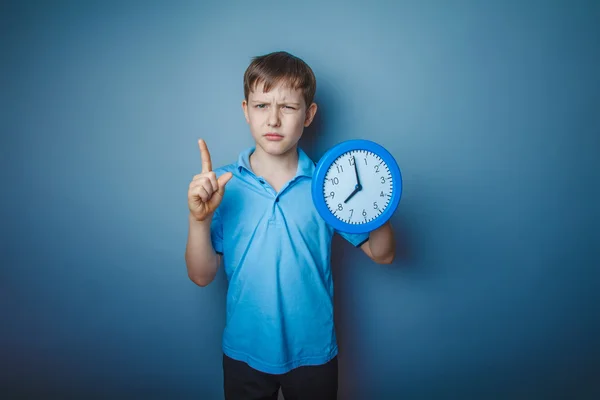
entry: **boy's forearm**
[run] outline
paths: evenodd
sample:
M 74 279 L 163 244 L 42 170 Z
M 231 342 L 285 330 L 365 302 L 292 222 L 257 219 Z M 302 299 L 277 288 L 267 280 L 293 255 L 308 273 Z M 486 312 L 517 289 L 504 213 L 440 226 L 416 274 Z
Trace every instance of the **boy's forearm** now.
M 198 221 L 189 215 L 189 228 L 185 256 L 186 264 L 189 278 L 195 283 L 201 286 L 207 286 L 214 278 L 217 271 L 219 258 L 214 249 L 211 240 L 210 228 L 212 217 L 202 221 Z
M 383 226 L 369 233 L 369 248 L 374 258 L 384 263 L 391 263 L 395 256 L 395 241 L 391 224 L 388 220 Z

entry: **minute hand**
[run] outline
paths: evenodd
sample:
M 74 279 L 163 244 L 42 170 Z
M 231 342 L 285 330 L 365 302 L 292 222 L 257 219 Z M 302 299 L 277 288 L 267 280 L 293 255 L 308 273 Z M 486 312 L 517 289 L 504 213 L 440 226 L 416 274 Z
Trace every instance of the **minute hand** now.
M 358 174 L 356 162 L 355 158 L 353 155 L 355 173 L 356 177 L 357 183 L 353 192 L 345 199 L 344 203 L 346 203 L 357 193 L 362 190 L 362 186 L 361 186 Z
M 357 184 L 356 185 L 359 190 L 361 190 L 362 189 L 359 177 L 357 168 L 357 164 L 354 156 L 353 155 L 354 165 L 355 172 Z

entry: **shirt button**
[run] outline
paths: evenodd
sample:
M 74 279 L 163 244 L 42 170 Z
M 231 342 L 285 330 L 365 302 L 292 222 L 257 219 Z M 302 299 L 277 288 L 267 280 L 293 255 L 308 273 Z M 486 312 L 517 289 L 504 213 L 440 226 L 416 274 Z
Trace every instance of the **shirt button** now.
M 266 183 L 265 182 L 265 181 L 261 179 L 261 180 L 258 181 L 262 184 Z

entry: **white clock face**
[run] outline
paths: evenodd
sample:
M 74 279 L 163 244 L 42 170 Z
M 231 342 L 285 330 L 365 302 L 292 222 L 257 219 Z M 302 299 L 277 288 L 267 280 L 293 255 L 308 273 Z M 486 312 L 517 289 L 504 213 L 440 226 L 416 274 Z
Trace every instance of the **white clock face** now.
M 335 160 L 326 172 L 323 188 L 323 193 L 326 205 L 338 220 L 351 224 L 364 224 L 372 221 L 380 215 L 388 206 L 391 198 L 394 183 L 388 165 L 375 153 L 363 150 L 353 150 L 343 154 Z

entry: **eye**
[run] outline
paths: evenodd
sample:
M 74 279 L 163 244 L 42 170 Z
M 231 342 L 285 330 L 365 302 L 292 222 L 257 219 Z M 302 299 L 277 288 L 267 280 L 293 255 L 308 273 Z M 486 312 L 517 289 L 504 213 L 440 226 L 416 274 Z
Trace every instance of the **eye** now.
M 285 107 L 284 105 L 284 108 L 292 110 L 296 110 L 296 109 L 295 107 L 286 105 Z
M 261 109 L 266 107 L 268 105 L 264 104 L 258 104 L 254 107 Z

